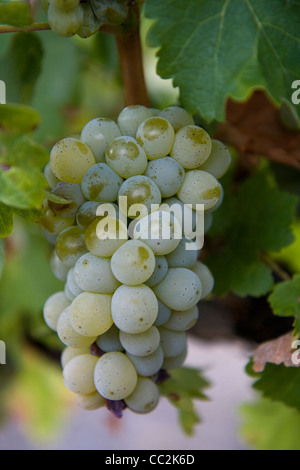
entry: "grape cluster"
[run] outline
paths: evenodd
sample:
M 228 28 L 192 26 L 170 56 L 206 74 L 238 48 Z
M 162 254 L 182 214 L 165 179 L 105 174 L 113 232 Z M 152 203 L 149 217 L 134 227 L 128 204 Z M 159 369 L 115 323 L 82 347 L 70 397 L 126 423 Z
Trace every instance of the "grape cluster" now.
M 195 240 L 189 235 L 197 223 L 199 210 L 196 204 L 203 204 L 205 211 L 205 231 L 210 228 L 214 211 L 222 201 L 222 187 L 218 179 L 228 170 L 231 160 L 230 152 L 221 142 L 211 139 L 205 130 L 195 124 L 192 117 L 181 107 L 173 106 L 161 111 L 140 106 L 129 106 L 122 110 L 116 122 L 105 118 L 93 119 L 83 128 L 80 138 L 71 137 L 63 139 L 54 145 L 44 174 L 52 191 L 45 202 L 42 224 L 47 238 L 54 247 L 51 259 L 51 268 L 56 277 L 65 282 L 65 289 L 51 296 L 44 305 L 44 320 L 66 347 L 62 354 L 63 377 L 66 387 L 76 394 L 79 405 L 85 409 L 94 409 L 113 403 L 120 403 L 137 413 L 147 413 L 155 407 L 159 399 L 158 378 L 162 373 L 179 367 L 184 363 L 187 353 L 187 332 L 198 320 L 198 302 L 209 295 L 213 289 L 214 279 L 208 267 L 199 260 L 199 250 Z M 183 218 L 173 212 L 174 206 L 186 209 Z
M 51 28 L 56 34 L 65 37 L 69 37 L 76 34 L 83 38 L 89 37 L 97 32 L 102 25 L 119 25 L 123 23 L 127 16 L 126 2 L 123 0 L 44 0 L 44 7 L 48 16 L 48 21 Z

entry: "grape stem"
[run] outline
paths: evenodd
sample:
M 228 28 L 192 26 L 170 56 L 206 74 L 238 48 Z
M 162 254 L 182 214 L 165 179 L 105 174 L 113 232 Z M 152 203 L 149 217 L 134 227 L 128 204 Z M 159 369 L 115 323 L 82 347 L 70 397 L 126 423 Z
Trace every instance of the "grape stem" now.
M 34 32 L 51 30 L 51 29 L 50 25 L 46 22 L 44 23 L 33 23 L 33 24 L 23 28 L 19 28 L 14 26 L 6 25 L 0 25 L 0 34 L 9 33 L 26 32 L 26 33 L 30 32 Z M 122 31 L 122 27 L 120 26 L 106 25 L 102 25 L 99 31 L 103 32 L 104 33 L 117 35 L 118 34 Z

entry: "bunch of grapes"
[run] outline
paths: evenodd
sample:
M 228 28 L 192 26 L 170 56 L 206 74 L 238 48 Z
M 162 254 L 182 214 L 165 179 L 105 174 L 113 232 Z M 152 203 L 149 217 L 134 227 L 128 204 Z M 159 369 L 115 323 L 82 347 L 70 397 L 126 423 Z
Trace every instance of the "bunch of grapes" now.
M 97 32 L 102 25 L 119 25 L 123 23 L 127 16 L 126 0 L 44 0 L 44 8 L 47 13 L 49 25 L 54 32 L 63 37 L 69 37 L 76 34 L 84 38 L 89 37 Z
M 62 354 L 63 379 L 66 387 L 76 395 L 80 406 L 89 410 L 96 409 L 105 405 L 112 408 L 127 407 L 137 413 L 150 412 L 159 402 L 158 382 L 167 371 L 180 367 L 184 363 L 187 353 L 187 332 L 198 320 L 198 302 L 209 295 L 213 289 L 214 279 L 208 267 L 199 260 L 199 247 L 193 238 L 201 210 L 204 206 L 204 231 L 210 227 L 214 210 L 222 203 L 223 188 L 218 180 L 228 169 L 231 159 L 229 151 L 221 142 L 211 139 L 205 130 L 195 124 L 192 117 L 181 107 L 173 106 L 161 111 L 140 106 L 129 106 L 122 110 L 116 122 L 105 118 L 93 119 L 83 128 L 80 138 L 69 137 L 59 141 L 53 148 L 44 173 L 52 191 L 44 204 L 43 226 L 47 239 L 55 246 L 51 259 L 51 268 L 56 277 L 65 282 L 65 289 L 51 296 L 44 305 L 44 320 L 66 347 Z

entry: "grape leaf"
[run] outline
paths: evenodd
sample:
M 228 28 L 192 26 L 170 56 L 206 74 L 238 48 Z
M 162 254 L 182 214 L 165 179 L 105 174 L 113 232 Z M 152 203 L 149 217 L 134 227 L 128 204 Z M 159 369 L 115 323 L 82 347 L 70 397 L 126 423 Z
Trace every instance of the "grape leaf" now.
M 297 319 L 295 324 L 296 328 L 295 335 L 300 335 L 300 330 L 299 326 L 300 318 L 300 275 L 296 275 L 292 280 L 279 283 L 275 286 L 271 294 L 268 299 L 271 306 L 275 315 L 286 317 L 294 316 Z
M 24 27 L 32 24 L 33 20 L 30 13 L 30 8 L 29 3 L 23 2 L 14 1 L 12 2 L 0 2 L 0 24 L 4 24 L 19 27 Z
M 296 408 L 300 413 L 300 369 L 297 367 L 286 367 L 283 365 L 279 365 L 268 363 L 263 371 L 259 380 L 254 384 L 254 388 L 262 393 L 264 397 L 269 398 L 273 400 L 282 402 L 288 406 Z
M 220 296 L 232 291 L 241 296 L 252 295 L 256 298 L 269 292 L 274 282 L 271 269 L 263 263 L 261 256 L 262 252 L 279 251 L 282 247 L 287 246 L 293 241 L 293 234 L 291 228 L 295 215 L 297 200 L 294 196 L 279 190 L 273 180 L 271 173 L 265 169 L 259 171 L 241 185 L 238 191 L 229 186 L 225 186 L 225 193 L 224 204 L 214 214 L 218 235 L 221 234 L 222 242 L 219 241 L 218 253 L 214 253 L 207 258 L 207 262 L 215 277 L 215 293 Z M 210 236 L 214 236 L 214 230 L 212 230 Z M 224 229 L 221 233 L 222 225 Z
M 300 32 L 298 19 L 300 15 L 300 3 L 296 1 L 272 0 L 271 9 L 269 0 L 187 0 L 183 2 L 176 0 L 147 0 L 145 8 L 145 16 L 156 20 L 148 35 L 148 45 L 158 48 L 158 74 L 164 79 L 173 78 L 174 86 L 179 86 L 183 106 L 193 113 L 197 111 L 209 122 L 213 120 L 225 121 L 225 103 L 229 96 L 237 100 L 245 100 L 254 88 L 265 88 L 276 103 L 281 103 L 284 98 L 290 102 L 292 94 L 291 84 L 300 77 L 300 62 L 294 59 L 299 55 Z
M 268 399 L 263 399 L 257 403 L 244 405 L 241 409 L 241 414 L 243 419 L 243 423 L 241 429 L 241 433 L 243 437 L 250 445 L 259 450 L 300 450 L 299 429 L 300 417 L 300 413 L 293 408 L 286 406 L 280 402 L 274 402 Z
M 200 418 L 197 413 L 193 401 L 194 399 L 203 400 L 207 400 L 207 397 L 202 392 L 205 388 L 209 387 L 209 383 L 201 376 L 201 371 L 193 368 L 184 367 L 167 372 L 171 377 L 159 386 L 161 395 L 166 397 L 172 405 L 178 409 L 179 417 L 179 421 L 184 431 L 188 435 L 192 435 L 194 432 L 194 427 L 200 422 Z
M 8 132 L 12 134 L 25 134 L 30 133 L 35 130 L 40 121 L 39 114 L 34 109 L 27 106 L 15 104 L 7 104 L 4 106 L 0 106 L 0 127 L 3 131 Z
M 13 209 L 10 207 L 4 204 L 0 204 L 0 237 L 4 238 L 9 236 L 12 231 L 13 227 Z
M 34 87 L 41 71 L 41 63 L 43 56 L 43 51 L 39 37 L 35 34 L 31 33 L 20 33 L 13 36 L 10 46 L 0 61 L 1 78 L 7 85 L 7 101 L 17 103 L 29 104 L 33 93 Z
M 3 239 L 1 237 L 0 240 L 0 277 L 1 277 L 3 270 L 4 266 L 5 254 L 5 243 Z

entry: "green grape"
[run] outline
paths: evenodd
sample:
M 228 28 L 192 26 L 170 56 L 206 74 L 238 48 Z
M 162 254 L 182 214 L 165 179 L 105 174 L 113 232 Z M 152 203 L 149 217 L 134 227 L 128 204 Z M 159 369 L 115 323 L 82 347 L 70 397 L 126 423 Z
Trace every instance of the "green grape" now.
M 67 278 L 67 275 L 69 271 L 69 267 L 62 263 L 60 259 L 58 257 L 55 250 L 53 250 L 53 251 L 50 258 L 50 267 L 55 277 L 59 280 L 65 282 Z
M 66 297 L 64 292 L 57 292 L 49 297 L 47 301 L 45 302 L 43 310 L 43 315 L 46 325 L 52 330 L 56 332 L 58 319 L 62 312 L 70 305 L 70 301 Z
M 125 211 L 122 205 L 119 210 L 123 212 L 127 211 L 130 218 L 136 218 L 138 213 L 139 217 L 147 215 L 151 211 L 151 206 L 155 204 L 158 205 L 161 203 L 161 194 L 159 189 L 155 183 L 148 177 L 141 175 L 133 176 L 125 180 L 119 191 L 119 197 L 127 197 L 126 201 L 127 205 Z
M 157 373 L 161 369 L 163 364 L 164 358 L 163 352 L 161 346 L 157 346 L 159 347 L 151 354 L 147 356 L 135 356 L 129 353 L 126 354 L 133 364 L 138 374 L 145 377 L 150 377 Z
M 99 205 L 99 202 L 95 201 L 85 201 L 80 207 L 77 211 L 76 216 L 76 222 L 79 227 L 82 231 L 85 231 L 88 226 L 96 219 L 97 215 L 96 216 L 97 209 Z
M 74 274 L 74 267 L 71 267 L 69 271 L 67 277 L 67 281 L 66 283 L 69 290 L 71 294 L 75 297 L 76 297 L 82 293 L 83 293 L 82 289 L 79 287 L 76 281 Z
M 152 288 L 154 286 L 161 282 L 162 280 L 166 275 L 168 271 L 168 264 L 166 258 L 163 256 L 155 256 L 155 267 L 153 272 L 149 279 L 146 280 L 145 283 L 147 286 Z
M 54 7 L 63 11 L 67 12 L 74 9 L 79 5 L 80 1 L 81 0 L 48 0 L 48 3 Z
M 177 369 L 181 367 L 184 363 L 186 359 L 187 355 L 187 349 L 186 347 L 183 351 L 183 352 L 176 356 L 170 357 L 165 357 L 162 366 L 162 368 L 169 371 L 170 370 Z
M 189 269 L 183 268 L 171 268 L 164 279 L 156 286 L 152 288 L 157 297 L 167 306 L 173 310 L 185 311 L 191 308 L 197 304 L 202 295 L 202 285 L 200 279 L 194 272 Z
M 172 125 L 175 131 L 176 132 L 183 127 L 191 125 L 194 125 L 194 121 L 192 117 L 186 110 L 181 107 L 177 106 L 171 106 L 166 108 L 159 112 L 159 117 L 161 117 L 169 121 Z
M 112 296 L 105 294 L 97 294 L 85 292 L 76 297 L 70 307 L 70 319 L 73 329 L 80 334 L 84 336 L 97 336 L 103 334 L 112 326 L 113 322 L 111 314 L 111 302 Z
M 185 204 L 204 204 L 204 210 L 212 209 L 218 202 L 222 195 L 222 191 L 220 183 L 216 179 L 216 178 L 209 173 L 203 171 L 197 170 L 193 170 L 186 173 L 184 182 L 178 194 L 178 198 Z
M 95 163 L 95 159 L 91 151 L 84 143 L 77 139 L 73 138 L 67 138 L 61 140 L 55 144 L 50 153 L 50 162 L 51 168 L 56 177 L 61 181 L 80 184 L 84 175 Z
M 59 35 L 65 37 L 70 37 L 76 34 L 81 27 L 83 23 L 83 10 L 80 4 L 79 4 L 73 9 L 65 11 L 51 4 L 50 4 L 47 12 L 49 25 L 54 32 Z
M 160 335 L 158 330 L 154 325 L 147 330 L 141 333 L 137 334 L 130 334 L 120 330 L 120 341 L 125 351 L 136 356 L 147 356 L 153 353 L 158 347 L 160 343 Z
M 71 324 L 70 315 L 70 307 L 68 307 L 60 314 L 57 324 L 57 333 L 59 338 L 63 344 L 69 347 L 76 348 L 80 348 L 79 349 L 87 347 L 94 343 L 98 336 L 87 337 L 82 335 L 75 331 Z
M 84 240 L 84 235 L 80 228 L 76 226 L 71 226 L 60 233 L 57 239 L 55 249 L 58 257 L 67 267 L 72 267 L 81 256 L 87 252 Z
M 187 346 L 187 336 L 185 332 L 172 331 L 162 327 L 159 328 L 160 338 L 160 344 L 162 348 L 165 359 L 166 358 L 177 356 L 181 354 L 186 350 Z
M 89 394 L 95 392 L 96 388 L 94 382 L 94 372 L 96 364 L 97 364 L 98 358 L 90 354 L 86 354 L 77 356 L 72 359 L 68 362 L 63 370 L 63 378 L 65 386 L 73 393 L 84 394 Z
M 92 151 L 94 155 L 97 162 L 101 163 L 105 163 L 105 152 L 107 147 L 112 140 L 122 135 L 121 134 L 120 130 L 116 123 L 113 120 L 105 118 L 96 118 L 87 123 L 83 129 L 81 133 L 81 139 Z
M 91 253 L 86 253 L 77 260 L 74 269 L 74 276 L 77 283 L 82 290 L 86 292 L 102 294 L 112 294 L 120 285 L 119 281 L 114 276 L 111 269 L 110 260 L 106 258 L 97 257 Z
M 123 178 L 128 178 L 132 176 L 143 174 L 147 167 L 147 157 L 143 149 L 134 138 L 127 136 L 121 136 L 111 141 L 106 150 L 106 162 L 117 174 Z
M 208 159 L 211 152 L 212 146 L 211 138 L 205 130 L 197 126 L 185 126 L 176 132 L 174 144 L 172 149 L 171 156 L 181 164 L 185 169 L 194 169 L 200 166 Z
M 76 394 L 76 398 L 77 402 L 80 407 L 81 408 L 87 411 L 93 411 L 106 406 L 106 401 L 96 390 L 95 392 L 88 394 Z
M 51 194 L 62 197 L 68 201 L 68 203 L 60 203 L 54 202 L 49 199 L 48 204 L 53 213 L 58 215 L 61 217 L 71 219 L 74 221 L 78 208 L 83 204 L 85 200 L 82 194 L 80 185 L 73 183 L 60 182 L 52 189 Z
M 76 357 L 80 355 L 89 354 L 90 352 L 90 348 L 89 346 L 84 348 L 79 348 L 65 347 L 61 355 L 60 361 L 63 369 L 65 367 L 67 363 L 71 361 L 74 357 Z
M 146 170 L 145 175 L 152 179 L 155 182 L 159 189 L 163 198 L 168 198 L 175 195 L 179 190 L 183 183 L 185 175 L 185 171 L 181 164 L 177 162 L 177 161 L 170 157 L 165 157 L 149 162 Z
M 122 400 L 131 394 L 135 388 L 137 383 L 137 373 L 130 359 L 125 354 L 115 351 L 106 353 L 99 359 L 96 365 L 94 373 L 94 380 L 97 390 L 102 397 L 111 400 Z
M 157 385 L 149 378 L 139 377 L 137 383 L 136 387 L 132 394 L 125 398 L 125 402 L 129 408 L 131 410 L 137 413 L 148 413 L 152 411 L 157 405 L 159 401 L 159 393 Z
M 181 228 L 179 223 L 176 218 L 172 214 L 162 211 L 158 211 L 140 219 L 135 226 L 133 235 L 134 239 L 140 239 L 150 246 L 155 255 L 161 256 L 172 252 L 179 244 L 181 236 Z
M 155 323 L 154 321 L 154 326 L 156 326 L 156 327 L 164 325 L 169 319 L 171 315 L 172 310 L 164 304 L 159 300 L 158 301 L 158 313 Z
M 119 128 L 120 128 L 123 135 L 128 136 L 135 138 L 139 125 L 148 118 L 153 117 L 151 110 L 141 105 L 133 105 L 124 108 L 119 115 L 117 120 Z
M 195 265 L 192 269 L 199 278 L 201 282 L 202 286 L 202 293 L 201 300 L 209 296 L 213 290 L 214 286 L 214 278 L 209 268 L 203 263 L 199 261 L 197 261 Z
M 119 329 L 113 324 L 108 331 L 107 331 L 99 336 L 96 342 L 97 346 L 103 351 L 105 352 L 120 351 L 120 352 L 124 351 L 124 349 L 120 341 L 119 336 Z
M 127 9 L 125 0 L 90 0 L 91 5 L 95 14 L 102 22 L 102 23 L 119 25 L 126 19 L 127 15 Z
M 98 32 L 101 25 L 100 21 L 99 20 L 95 15 L 91 7 L 90 3 L 82 3 L 81 6 L 83 10 L 83 23 L 82 25 L 77 32 L 78 35 L 83 38 L 87 38 Z
M 81 186 L 82 192 L 86 199 L 95 201 L 104 202 L 113 202 L 117 199 L 119 190 L 124 180 L 105 163 L 97 163 L 90 168 L 85 174 L 82 180 Z
M 143 242 L 136 240 L 128 240 L 113 254 L 111 261 L 111 268 L 114 275 L 121 283 L 133 286 L 142 284 L 150 278 L 155 268 L 155 257 L 151 249 Z
M 169 320 L 163 325 L 165 329 L 166 328 L 173 331 L 186 331 L 192 328 L 196 323 L 198 319 L 199 315 L 197 306 L 195 306 L 190 309 L 185 311 L 179 311 L 173 310 Z
M 59 182 L 60 181 L 54 174 L 52 170 L 49 162 L 45 167 L 44 170 L 44 175 L 47 181 L 49 186 L 51 189 L 55 187 Z
M 132 334 L 142 333 L 151 327 L 156 319 L 158 311 L 158 304 L 157 299 L 152 290 L 145 285 L 131 286 L 122 285 L 114 292 L 112 300 L 112 315 L 115 325 L 122 331 Z
M 217 140 L 212 139 L 212 149 L 210 154 L 207 160 L 199 168 L 200 170 L 208 172 L 212 175 L 217 179 L 219 179 L 226 173 L 230 166 L 232 160 L 231 155 L 227 147 L 221 142 Z
M 161 211 L 173 213 L 177 220 L 180 224 L 182 233 L 188 238 L 192 238 L 194 233 L 197 226 L 197 213 L 194 209 L 192 205 L 191 206 L 183 204 L 183 202 L 178 199 L 174 197 L 164 199 L 160 207 Z
M 176 249 L 166 256 L 169 268 L 179 268 L 179 267 L 192 269 L 195 265 L 199 255 L 199 250 L 196 249 L 196 243 L 184 237 L 180 241 Z
M 66 283 L 64 288 L 64 292 L 68 300 L 71 302 L 75 299 L 76 296 L 73 294 L 69 288 L 67 283 Z
M 125 243 L 128 237 L 127 228 L 124 223 L 114 217 L 107 217 L 101 221 L 99 217 L 87 227 L 85 234 L 85 243 L 90 252 L 97 256 L 105 257 L 111 257 L 116 251 L 119 248 Z
M 44 212 L 42 217 L 40 221 L 40 223 L 44 230 L 50 234 L 54 235 L 58 235 L 59 234 L 66 229 L 72 226 L 74 222 L 74 218 L 64 218 L 62 217 L 58 214 L 54 213 L 52 209 L 48 207 Z
M 139 127 L 137 131 L 136 138 L 138 142 L 143 148 L 147 155 L 149 160 L 157 159 L 169 155 L 172 149 L 174 143 L 175 133 L 172 125 L 166 119 L 159 117 L 151 117 L 142 122 Z

